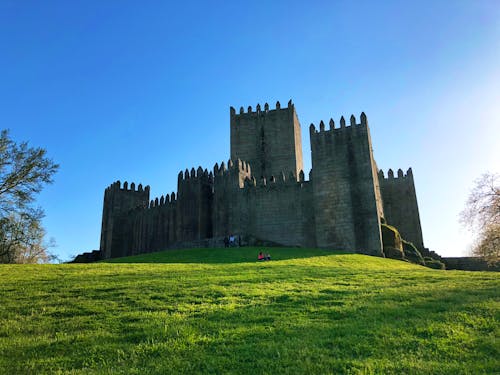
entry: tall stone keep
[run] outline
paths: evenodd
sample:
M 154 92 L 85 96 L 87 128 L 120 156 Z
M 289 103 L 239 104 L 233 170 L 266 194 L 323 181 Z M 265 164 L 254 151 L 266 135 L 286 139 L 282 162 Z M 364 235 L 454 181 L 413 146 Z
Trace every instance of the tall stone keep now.
M 290 100 L 286 108 L 281 108 L 280 102 L 276 102 L 276 109 L 269 109 L 269 104 L 265 104 L 263 110 L 258 104 L 254 112 L 250 106 L 246 113 L 242 106 L 238 115 L 234 108 L 230 107 L 230 131 L 231 147 L 230 154 L 232 160 L 245 160 L 251 167 L 252 175 L 258 179 L 264 177 L 277 176 L 282 173 L 288 176 L 291 171 L 297 177 L 303 168 L 303 163 L 301 137 L 301 129 L 294 105 Z

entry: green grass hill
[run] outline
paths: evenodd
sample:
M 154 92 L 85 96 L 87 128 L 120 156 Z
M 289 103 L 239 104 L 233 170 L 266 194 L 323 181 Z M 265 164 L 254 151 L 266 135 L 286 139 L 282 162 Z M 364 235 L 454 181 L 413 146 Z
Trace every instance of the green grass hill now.
M 268 374 L 489 374 L 500 373 L 499 323 L 500 313 L 500 279 L 498 273 L 435 270 L 400 261 L 324 250 L 271 248 L 272 261 L 256 262 L 258 248 L 179 250 L 155 253 L 91 264 L 35 265 L 0 265 L 0 374 L 195 374 L 199 373 Z

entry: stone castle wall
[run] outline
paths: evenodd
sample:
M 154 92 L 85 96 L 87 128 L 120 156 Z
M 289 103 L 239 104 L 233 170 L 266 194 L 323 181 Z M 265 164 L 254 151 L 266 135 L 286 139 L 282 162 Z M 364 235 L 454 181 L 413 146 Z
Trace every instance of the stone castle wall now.
M 144 189 L 139 183 L 137 190 L 132 182 L 129 189 L 127 181 L 123 185 L 118 181 L 111 185 L 105 190 L 104 197 L 100 246 L 104 259 L 119 256 L 122 254 L 117 250 L 123 248 L 122 244 L 127 227 L 123 225 L 122 218 L 125 215 L 131 210 L 137 207 L 143 208 L 148 206 L 150 188 L 147 185 Z
M 179 173 L 177 191 L 150 201 L 149 187 L 115 183 L 105 190 L 100 251 L 103 259 L 171 248 L 181 248 L 188 244 L 204 244 L 220 242 L 223 237 L 233 234 L 287 246 L 319 247 L 353 251 L 374 255 L 383 255 L 380 223 L 382 218 L 399 228 L 404 237 L 423 247 L 418 210 L 411 171 L 406 176 L 386 179 L 382 174 L 377 173 L 366 116 L 362 113 L 358 124 L 352 115 L 348 126 L 342 116 L 339 128 L 330 119 L 330 130 L 321 122 L 317 131 L 313 124 L 310 128 L 312 168 L 307 182 L 304 176 L 299 122 L 291 100 L 283 110 L 278 102 L 275 110 L 270 110 L 268 104 L 252 113 L 251 106 L 246 114 L 242 108 L 238 115 L 230 108 L 231 144 L 231 155 L 234 159 L 215 165 L 212 172 L 200 167 Z
M 252 107 L 248 107 L 246 114 L 242 106 L 238 115 L 231 106 L 230 112 L 231 160 L 243 160 L 251 165 L 253 176 L 258 179 L 262 177 L 278 176 L 282 172 L 287 175 L 292 171 L 296 177 L 303 168 L 302 150 L 300 124 L 294 106 L 290 101 L 287 108 L 281 108 L 280 103 L 276 102 L 276 110 L 269 109 L 269 105 L 266 103 L 263 110 L 257 105 L 256 111 L 252 111 Z
M 292 173 L 287 180 L 283 174 L 276 179 L 256 181 L 250 174 L 245 163 L 228 161 L 228 168 L 223 162 L 220 168 L 216 165 L 213 173 L 201 170 L 179 173 L 177 198 L 174 193 L 154 199 L 144 206 L 146 201 L 137 202 L 135 208 L 124 211 L 118 211 L 113 220 L 114 226 L 108 230 L 113 233 L 113 242 L 108 257 L 132 255 L 175 247 L 179 248 L 184 243 L 197 241 L 209 238 L 222 238 L 231 234 L 239 234 L 290 246 L 315 246 L 314 237 L 314 216 L 311 209 L 312 203 L 312 191 L 310 183 L 303 180 L 303 173 L 300 174 L 302 181 L 297 181 Z M 133 191 L 117 187 L 123 196 L 134 195 Z
M 424 249 L 423 239 L 421 227 L 417 200 L 412 170 L 410 168 L 405 175 L 400 168 L 397 173 L 397 177 L 395 177 L 393 171 L 389 169 L 387 179 L 384 175 L 383 171 L 378 171 L 380 187 L 384 209 L 385 219 L 387 223 L 397 228 L 404 239 L 411 242 L 420 250 Z
M 246 213 L 245 222 L 246 232 L 254 236 L 289 246 L 314 246 L 314 218 L 312 214 L 312 190 L 309 182 L 297 182 L 295 175 L 291 174 L 287 177 L 282 174 L 277 178 L 269 180 L 264 179 L 257 183 L 250 183 L 245 189 L 240 192 L 238 211 Z
M 310 132 L 312 155 L 312 175 L 314 208 L 316 219 L 316 236 L 318 247 L 329 247 L 346 250 L 353 250 L 376 255 L 381 255 L 382 241 L 380 227 L 381 208 L 378 202 L 371 143 L 366 116 L 362 113 L 361 121 L 358 125 L 354 116 L 350 117 L 350 125 L 346 126 L 344 118 L 340 119 L 340 128 L 335 128 L 334 120 L 330 121 L 330 130 L 325 130 L 324 122 L 320 123 L 318 132 L 311 123 Z

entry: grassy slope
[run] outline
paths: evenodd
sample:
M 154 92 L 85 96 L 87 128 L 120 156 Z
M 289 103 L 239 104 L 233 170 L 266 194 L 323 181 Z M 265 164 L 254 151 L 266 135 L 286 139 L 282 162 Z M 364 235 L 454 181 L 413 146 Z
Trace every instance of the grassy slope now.
M 295 249 L 272 249 L 273 261 L 262 263 L 254 262 L 258 249 L 243 248 L 226 250 L 187 250 L 159 253 L 119 260 L 123 262 L 144 262 L 139 264 L 41 265 L 0 265 L 0 373 L 200 373 L 453 373 L 499 373 L 499 356 L 500 281 L 498 273 L 433 270 L 397 261 L 352 254 L 329 253 L 324 251 Z

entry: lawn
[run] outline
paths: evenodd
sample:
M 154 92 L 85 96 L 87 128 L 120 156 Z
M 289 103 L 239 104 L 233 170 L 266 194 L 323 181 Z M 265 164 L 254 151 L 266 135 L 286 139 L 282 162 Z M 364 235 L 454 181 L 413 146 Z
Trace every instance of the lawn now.
M 285 249 L 270 249 L 273 261 L 256 263 L 257 248 L 235 248 L 168 251 L 115 260 L 111 263 L 49 265 L 0 265 L 0 372 L 8 374 L 70 373 L 77 374 L 180 374 L 210 373 L 275 374 L 281 373 L 326 374 L 412 374 L 500 374 L 499 322 L 500 314 L 499 273 L 433 270 L 399 261 L 354 254 L 336 253 L 323 250 Z

